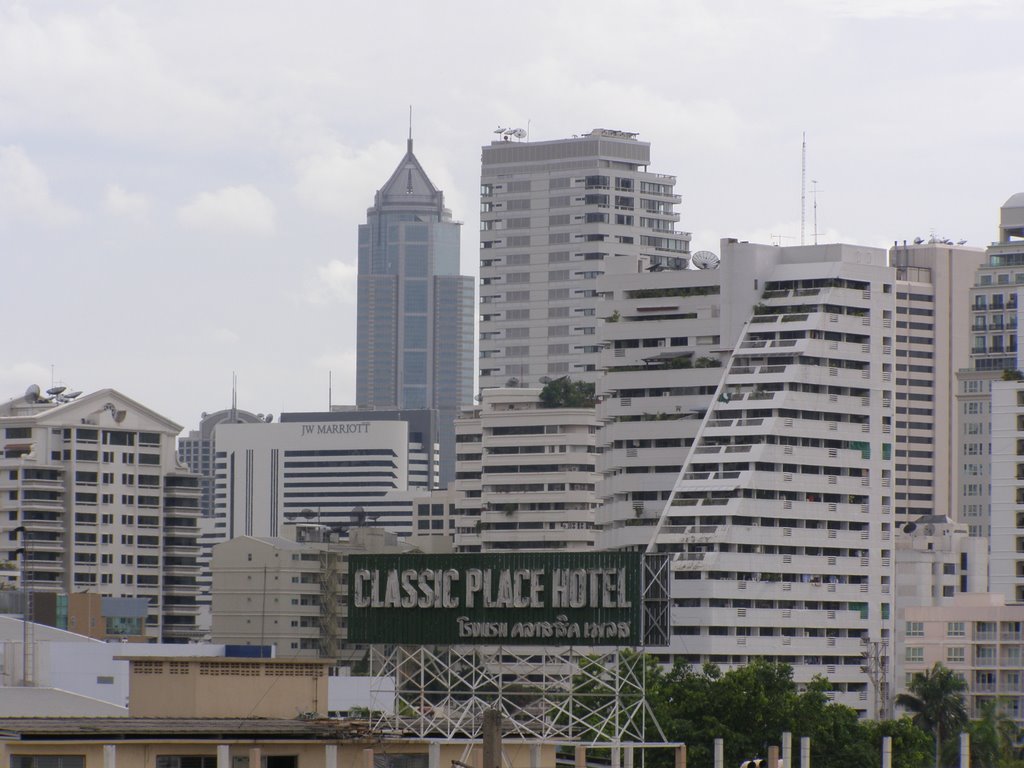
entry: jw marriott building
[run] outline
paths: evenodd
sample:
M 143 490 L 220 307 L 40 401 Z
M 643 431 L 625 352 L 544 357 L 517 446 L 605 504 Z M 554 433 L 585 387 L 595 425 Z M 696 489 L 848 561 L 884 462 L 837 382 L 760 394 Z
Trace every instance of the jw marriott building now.
M 445 208 L 443 193 L 432 184 L 413 152 L 411 137 L 404 157 L 377 195 L 358 234 L 357 405 L 363 409 L 436 409 L 440 449 L 440 483 L 445 486 L 454 474 L 454 420 L 460 408 L 473 402 L 475 296 L 473 277 L 460 275 L 460 223 L 452 220 L 451 211 Z

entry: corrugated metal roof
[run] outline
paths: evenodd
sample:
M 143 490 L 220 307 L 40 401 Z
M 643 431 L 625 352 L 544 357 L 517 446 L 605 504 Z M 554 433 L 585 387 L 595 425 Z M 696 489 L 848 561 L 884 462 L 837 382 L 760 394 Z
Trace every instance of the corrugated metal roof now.
M 175 718 L 98 717 L 32 717 L 28 718 L 0 718 L 0 735 L 24 741 L 40 740 L 138 740 L 151 738 L 205 740 L 209 739 L 236 740 L 242 738 L 313 740 L 325 739 L 336 740 L 340 739 L 355 740 L 369 736 L 369 725 L 364 721 L 319 719 L 313 720 L 260 719 L 256 718 Z

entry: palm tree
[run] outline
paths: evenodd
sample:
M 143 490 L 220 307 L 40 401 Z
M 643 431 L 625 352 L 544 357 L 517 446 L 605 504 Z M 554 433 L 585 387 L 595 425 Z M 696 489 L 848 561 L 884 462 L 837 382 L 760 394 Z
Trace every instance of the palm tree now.
M 971 764 L 983 768 L 996 768 L 996 766 L 1013 764 L 1014 758 L 1014 747 L 1018 740 L 1020 732 L 1013 720 L 1003 711 L 996 700 L 990 700 L 981 705 L 979 719 L 971 722 L 967 727 L 971 737 Z
M 930 670 L 915 674 L 908 687 L 908 693 L 900 693 L 895 702 L 912 712 L 914 724 L 933 734 L 935 741 L 935 767 L 940 768 L 941 744 L 943 740 L 961 731 L 969 720 L 963 696 L 967 684 L 939 661 Z

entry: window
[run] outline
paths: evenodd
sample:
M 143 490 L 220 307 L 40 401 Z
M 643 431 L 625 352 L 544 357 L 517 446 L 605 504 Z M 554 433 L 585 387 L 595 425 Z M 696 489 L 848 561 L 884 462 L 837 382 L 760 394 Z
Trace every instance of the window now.
M 10 768 L 85 768 L 85 755 L 25 755 L 11 754 L 10 759 Z
M 155 768 L 216 768 L 217 759 L 216 755 L 158 755 L 156 758 L 156 764 Z
M 924 659 L 924 651 L 923 647 L 915 647 L 907 646 L 905 653 L 905 661 L 911 663 L 923 663 Z
M 965 651 L 964 647 L 950 647 L 946 649 L 946 661 L 949 663 L 963 663 L 965 660 Z
M 908 621 L 906 624 L 906 637 L 924 637 L 924 627 L 923 622 Z
M 966 636 L 966 629 L 965 622 L 947 622 L 947 637 L 962 637 Z

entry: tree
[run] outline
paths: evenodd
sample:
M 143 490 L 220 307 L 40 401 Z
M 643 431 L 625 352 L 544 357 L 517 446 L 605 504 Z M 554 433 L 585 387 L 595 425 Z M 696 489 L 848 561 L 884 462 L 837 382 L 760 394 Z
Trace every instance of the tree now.
M 1019 735 L 1019 730 L 1013 721 L 1000 708 L 997 702 L 992 700 L 981 705 L 980 719 L 969 722 L 966 729 L 970 736 L 971 765 L 980 768 L 1006 768 L 1021 764 L 1016 761 L 1015 748 Z
M 931 733 L 934 737 L 935 759 L 936 768 L 941 766 L 942 740 L 958 734 L 967 723 L 968 717 L 963 695 L 967 685 L 950 670 L 937 661 L 932 669 L 915 675 L 908 687 L 908 692 L 899 694 L 895 702 L 913 713 L 912 718 L 915 725 Z
M 539 396 L 542 408 L 592 408 L 595 404 L 595 389 L 594 384 L 580 381 L 574 382 L 566 376 L 546 382 Z

